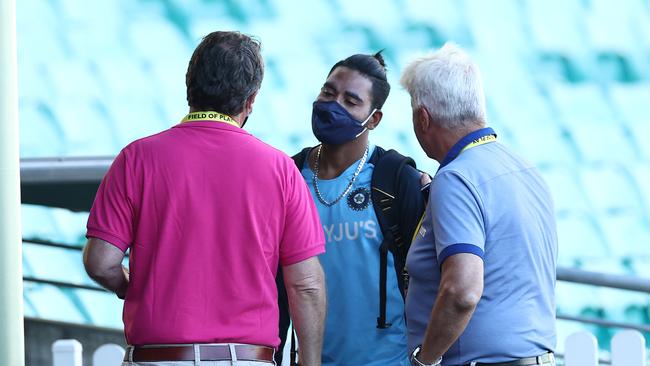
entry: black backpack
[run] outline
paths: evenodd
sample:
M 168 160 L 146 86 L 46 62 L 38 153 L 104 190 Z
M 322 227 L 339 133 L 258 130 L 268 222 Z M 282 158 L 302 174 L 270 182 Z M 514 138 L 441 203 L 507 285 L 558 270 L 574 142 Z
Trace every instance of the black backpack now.
M 392 253 L 394 260 L 394 269 L 396 273 L 401 294 L 404 298 L 408 282 L 408 276 L 405 271 L 406 256 L 417 227 L 424 213 L 427 197 L 421 194 L 420 174 L 413 159 L 405 156 L 392 149 L 387 151 L 378 145 L 368 161 L 374 168 L 371 180 L 371 197 L 376 215 L 384 239 L 380 247 L 380 259 L 379 314 L 377 318 L 377 327 L 381 329 L 389 328 L 391 324 L 386 322 L 386 292 L 388 252 Z M 290 321 L 286 291 L 283 281 L 281 268 L 279 268 L 276 283 L 278 287 L 278 300 L 280 311 L 280 336 L 281 340 L 280 351 L 276 356 L 276 363 L 280 365 L 282 358 L 282 350 L 286 341 L 286 336 Z M 312 148 L 308 147 L 292 157 L 300 171 Z M 295 344 L 292 333 L 291 352 L 291 365 L 295 364 Z M 406 197 L 416 197 L 416 199 L 402 199 Z

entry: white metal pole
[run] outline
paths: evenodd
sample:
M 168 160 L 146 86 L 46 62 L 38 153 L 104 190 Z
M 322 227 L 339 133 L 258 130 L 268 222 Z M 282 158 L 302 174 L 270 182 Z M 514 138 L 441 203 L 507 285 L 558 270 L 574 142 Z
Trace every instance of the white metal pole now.
M 18 110 L 17 79 L 16 16 L 16 0 L 0 0 L 0 325 L 0 365 L 24 365 L 24 333 L 22 279 L 22 253 L 20 197 Z

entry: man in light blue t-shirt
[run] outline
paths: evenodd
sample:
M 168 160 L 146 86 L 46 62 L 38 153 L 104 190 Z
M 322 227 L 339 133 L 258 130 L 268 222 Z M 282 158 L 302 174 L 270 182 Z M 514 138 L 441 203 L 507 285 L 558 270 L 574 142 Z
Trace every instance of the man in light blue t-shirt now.
M 366 366 L 409 365 L 404 312 L 404 301 L 397 274 L 401 260 L 402 266 L 406 256 L 400 258 L 387 252 L 386 265 L 382 264 L 382 244 L 387 244 L 381 224 L 386 217 L 378 218 L 373 204 L 372 191 L 375 168 L 388 153 L 368 141 L 369 131 L 377 127 L 382 117 L 381 108 L 390 92 L 384 61 L 380 54 L 372 55 L 357 54 L 341 61 L 333 66 L 313 106 L 312 125 L 314 135 L 322 143 L 294 157 L 311 191 L 321 219 L 326 240 L 326 253 L 319 256 L 327 281 L 328 304 L 322 358 L 322 364 L 328 366 L 362 365 Z M 400 243 L 408 247 L 426 204 L 421 193 L 421 174 L 410 164 L 388 175 L 399 176 L 399 190 L 394 193 L 397 204 L 391 209 L 399 211 Z M 382 267 L 385 271 L 385 284 L 380 280 Z
M 556 344 L 554 291 L 556 272 L 557 238 L 552 199 L 548 189 L 535 167 L 512 153 L 497 141 L 495 131 L 485 127 L 485 101 L 478 69 L 463 51 L 449 43 L 435 53 L 415 61 L 406 68 L 402 77 L 402 84 L 412 96 L 414 132 L 426 154 L 441 164 L 433 180 L 426 215 L 408 254 L 407 267 L 411 277 L 406 303 L 406 310 L 412 365 L 441 365 L 448 366 L 471 365 L 554 365 L 553 352 Z

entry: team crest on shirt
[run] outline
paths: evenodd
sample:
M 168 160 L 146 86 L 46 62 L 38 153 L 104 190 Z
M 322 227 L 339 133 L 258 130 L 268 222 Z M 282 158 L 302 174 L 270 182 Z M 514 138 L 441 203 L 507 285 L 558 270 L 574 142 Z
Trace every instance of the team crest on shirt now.
M 356 189 L 348 194 L 347 200 L 348 206 L 352 209 L 356 211 L 361 211 L 365 209 L 369 206 L 370 202 L 370 191 L 366 188 L 362 187 Z

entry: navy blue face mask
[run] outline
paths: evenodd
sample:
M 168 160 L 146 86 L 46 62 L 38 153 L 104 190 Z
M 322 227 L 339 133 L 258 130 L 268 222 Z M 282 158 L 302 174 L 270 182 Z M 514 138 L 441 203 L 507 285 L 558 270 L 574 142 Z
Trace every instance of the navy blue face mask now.
M 376 110 L 375 108 L 364 121 L 356 120 L 345 108 L 335 101 L 317 101 L 313 103 L 312 122 L 312 129 L 315 136 L 320 142 L 332 145 L 340 145 L 355 139 L 368 129 L 365 126 L 370 118 Z

